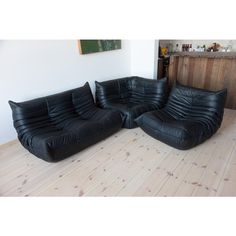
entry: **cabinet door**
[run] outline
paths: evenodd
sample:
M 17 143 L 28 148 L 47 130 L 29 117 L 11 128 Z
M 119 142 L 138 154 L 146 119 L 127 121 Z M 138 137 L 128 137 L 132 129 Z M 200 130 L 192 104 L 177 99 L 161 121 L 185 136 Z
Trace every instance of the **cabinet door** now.
M 159 58 L 158 61 L 158 68 L 157 79 L 161 79 L 162 78 L 165 76 L 164 73 L 165 75 L 164 71 L 165 73 L 164 68 L 164 60 L 161 58 Z

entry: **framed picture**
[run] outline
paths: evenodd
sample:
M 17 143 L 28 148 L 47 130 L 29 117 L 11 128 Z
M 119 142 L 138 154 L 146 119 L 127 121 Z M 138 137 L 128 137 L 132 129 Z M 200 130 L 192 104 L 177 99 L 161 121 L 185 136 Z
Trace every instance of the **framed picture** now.
M 112 50 L 121 49 L 121 40 L 79 40 L 78 42 L 80 54 L 88 54 L 92 53 L 101 52 Z

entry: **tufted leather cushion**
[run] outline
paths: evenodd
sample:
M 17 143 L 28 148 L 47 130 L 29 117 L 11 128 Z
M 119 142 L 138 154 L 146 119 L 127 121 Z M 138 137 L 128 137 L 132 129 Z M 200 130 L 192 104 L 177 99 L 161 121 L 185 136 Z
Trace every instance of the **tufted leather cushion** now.
M 106 111 L 99 108 L 95 105 L 91 91 L 88 82 L 82 87 L 45 97 L 19 103 L 9 101 L 12 111 L 14 126 L 18 134 L 18 137 L 23 146 L 35 155 L 47 161 L 53 162 L 58 161 L 67 157 L 107 137 L 120 129 L 122 124 L 122 121 L 120 113 L 115 111 Z
M 141 128 L 147 133 L 153 137 L 169 145 L 179 149 L 189 149 L 203 142 L 214 134 L 220 126 L 223 118 L 224 106 L 227 94 L 227 90 L 226 89 L 214 92 L 181 85 L 177 82 L 176 86 L 173 87 L 170 96 L 166 105 L 163 109 L 146 113 L 137 118 L 136 121 Z
M 123 117 L 123 127 L 128 128 L 133 128 L 137 127 L 135 120 L 138 116 L 145 112 L 152 110 L 158 109 L 164 106 L 167 98 L 167 83 L 166 79 L 158 80 L 145 79 L 140 77 L 128 77 L 102 82 L 95 82 L 96 86 L 96 99 L 97 103 L 100 107 L 105 108 L 116 110 L 122 113 Z

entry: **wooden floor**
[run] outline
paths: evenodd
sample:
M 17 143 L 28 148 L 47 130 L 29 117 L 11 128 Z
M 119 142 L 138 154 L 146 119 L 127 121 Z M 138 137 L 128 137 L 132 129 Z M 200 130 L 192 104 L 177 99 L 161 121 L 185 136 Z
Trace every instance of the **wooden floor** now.
M 23 148 L 17 140 L 0 146 L 0 195 L 3 196 L 236 196 L 236 111 L 226 109 L 224 119 L 220 130 L 210 139 L 203 144 L 196 147 L 190 150 L 184 151 L 177 150 L 162 143 L 150 137 L 139 128 L 130 130 L 124 129 L 105 140 L 67 159 L 58 163 L 48 163 L 35 157 Z

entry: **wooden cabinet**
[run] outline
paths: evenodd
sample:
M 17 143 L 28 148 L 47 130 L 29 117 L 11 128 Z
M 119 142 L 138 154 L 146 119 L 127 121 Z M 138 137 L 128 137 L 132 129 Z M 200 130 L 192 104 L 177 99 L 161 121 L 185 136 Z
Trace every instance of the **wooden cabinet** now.
M 182 54 L 171 55 L 169 68 L 168 73 L 169 84 L 172 85 L 176 79 L 183 84 L 191 86 L 215 91 L 220 89 L 227 88 L 228 92 L 226 104 L 226 108 L 236 109 L 236 53 L 184 53 Z
M 158 61 L 158 70 L 157 79 L 162 79 L 160 78 L 166 77 L 168 76 L 168 72 L 169 62 L 170 58 L 168 57 L 164 57 L 166 58 L 159 58 Z

